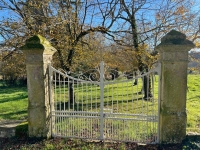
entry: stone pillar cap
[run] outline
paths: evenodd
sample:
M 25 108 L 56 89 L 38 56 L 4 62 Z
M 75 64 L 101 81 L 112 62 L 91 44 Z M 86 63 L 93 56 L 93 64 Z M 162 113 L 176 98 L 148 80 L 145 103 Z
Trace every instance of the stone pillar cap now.
M 34 35 L 34 36 L 26 40 L 26 44 L 20 47 L 20 51 L 21 49 L 24 53 L 25 52 L 28 50 L 42 50 L 48 53 L 53 53 L 57 50 L 55 48 L 51 46 L 50 42 L 45 38 L 40 35 Z
M 161 40 L 161 43 L 155 48 L 159 50 L 157 51 L 165 51 L 163 48 L 168 47 L 168 48 L 166 48 L 166 51 L 168 51 L 169 49 L 169 47 L 179 47 L 182 46 L 186 48 L 177 49 L 180 51 L 183 51 L 188 50 L 188 51 L 194 47 L 195 47 L 194 43 L 193 42 L 186 39 L 186 35 L 182 33 L 175 30 L 172 30 L 164 36 Z M 175 48 L 171 48 L 173 49 Z

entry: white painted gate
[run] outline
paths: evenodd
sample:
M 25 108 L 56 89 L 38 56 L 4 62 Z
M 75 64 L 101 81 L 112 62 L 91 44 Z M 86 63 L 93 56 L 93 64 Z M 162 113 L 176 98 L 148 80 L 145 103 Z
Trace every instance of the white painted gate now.
M 154 74 L 160 69 L 155 68 L 147 73 L 134 77 L 128 78 L 127 75 L 119 72 L 119 76 L 113 80 L 111 78 L 111 71 L 101 61 L 100 67 L 78 75 L 57 70 L 50 66 L 49 67 L 50 72 L 51 94 L 50 93 L 51 105 L 52 131 L 52 137 L 62 137 L 77 138 L 97 140 L 105 140 L 147 143 L 157 143 L 159 138 L 158 133 L 159 122 L 158 118 L 159 110 L 159 88 L 158 86 L 159 76 Z M 142 81 L 145 77 L 150 78 L 151 91 L 153 97 L 144 99 L 141 91 L 142 87 Z M 138 79 L 138 84 L 134 86 L 133 83 L 135 79 Z

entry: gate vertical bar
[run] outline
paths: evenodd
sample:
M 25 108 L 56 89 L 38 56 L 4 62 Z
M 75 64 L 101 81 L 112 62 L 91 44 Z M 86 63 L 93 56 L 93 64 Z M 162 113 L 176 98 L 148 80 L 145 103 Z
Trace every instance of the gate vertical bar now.
M 104 101 L 104 78 L 103 80 L 104 76 L 104 63 L 105 62 L 101 61 L 100 66 L 100 140 L 103 140 L 104 138 L 104 116 L 103 117 L 104 113 L 103 115 L 104 111 L 103 113 Z

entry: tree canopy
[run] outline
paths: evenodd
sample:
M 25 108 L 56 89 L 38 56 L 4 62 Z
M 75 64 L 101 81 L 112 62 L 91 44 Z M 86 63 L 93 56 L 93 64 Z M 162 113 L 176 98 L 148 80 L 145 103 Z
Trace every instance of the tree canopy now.
M 195 42 L 198 47 L 199 43 L 199 37 L 200 27 L 198 11 L 199 2 L 196 0 L 135 0 L 41 0 L 0 0 L 0 14 L 2 17 L 0 20 L 0 35 L 4 46 L 12 47 L 15 51 L 19 50 L 19 47 L 24 44 L 24 41 L 28 38 L 36 34 L 39 34 L 47 38 L 57 50 L 55 57 L 57 60 L 57 65 L 59 65 L 66 70 L 75 69 L 75 66 L 84 66 L 93 67 L 90 65 L 98 62 L 96 61 L 104 60 L 113 65 L 123 63 L 125 64 L 130 63 L 128 69 L 133 68 L 142 64 L 149 64 L 149 59 L 153 60 L 155 55 L 150 55 L 154 49 L 159 43 L 161 38 L 172 29 L 175 29 L 187 34 L 190 39 Z M 11 52 L 2 59 L 7 60 L 13 53 Z M 112 57 L 106 58 L 112 55 Z M 121 66 L 125 65 L 117 65 Z

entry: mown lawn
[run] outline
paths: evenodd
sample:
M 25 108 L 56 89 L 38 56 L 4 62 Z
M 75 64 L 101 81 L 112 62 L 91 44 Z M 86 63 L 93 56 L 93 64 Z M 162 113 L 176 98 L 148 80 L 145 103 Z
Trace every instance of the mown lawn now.
M 27 115 L 28 99 L 27 88 L 25 87 L 3 87 L 0 83 L 0 120 L 8 119 L 15 120 L 22 120 L 27 119 L 28 113 Z M 200 132 L 200 108 L 199 110 L 200 104 L 200 75 L 188 75 L 188 85 L 187 100 L 186 105 L 187 103 L 187 131 Z
M 23 120 L 27 119 L 28 113 L 27 115 L 28 99 L 27 87 L 7 87 L 0 85 L 0 120 Z
M 188 75 L 188 86 L 187 99 L 186 103 L 187 115 L 187 131 L 197 132 L 200 133 L 200 75 Z

